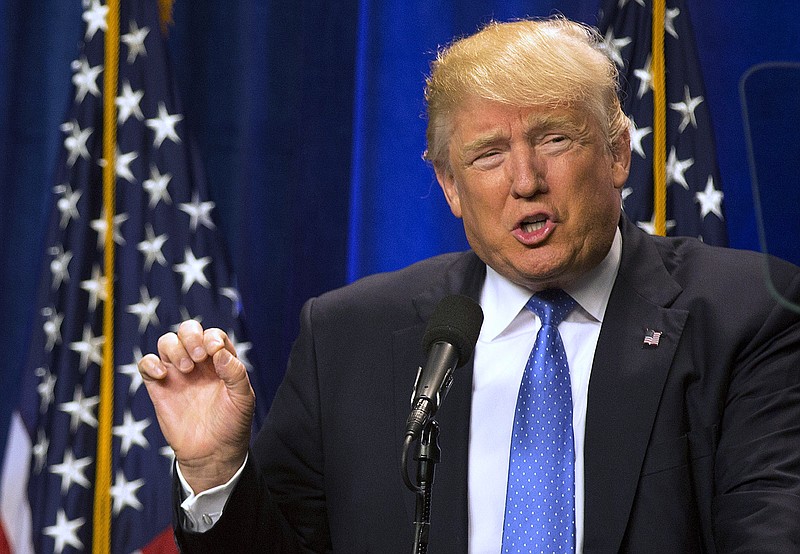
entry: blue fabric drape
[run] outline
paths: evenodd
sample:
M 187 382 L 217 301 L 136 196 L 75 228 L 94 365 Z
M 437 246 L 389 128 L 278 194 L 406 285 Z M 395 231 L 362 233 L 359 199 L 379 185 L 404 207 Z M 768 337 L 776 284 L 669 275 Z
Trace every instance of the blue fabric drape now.
M 177 1 L 169 41 L 187 124 L 202 152 L 217 221 L 225 233 L 238 278 L 249 328 L 265 385 L 258 398 L 267 404 L 280 378 L 296 331 L 298 310 L 305 299 L 372 272 L 397 268 L 435 253 L 465 248 L 462 226 L 449 213 L 430 167 L 420 158 L 425 147 L 422 89 L 429 64 L 439 45 L 471 32 L 490 19 L 548 15 L 555 12 L 596 25 L 598 0 L 297 0 Z M 3 391 L 0 395 L 0 443 L 4 438 L 9 414 L 17 400 L 17 390 L 42 252 L 42 236 L 57 151 L 64 137 L 58 128 L 65 114 L 73 60 L 83 28 L 80 0 L 0 0 L 0 344 Z M 737 89 L 738 79 L 750 65 L 769 60 L 800 60 L 800 5 L 792 0 L 757 0 L 731 10 L 727 0 L 689 0 L 710 109 L 716 132 L 731 246 L 758 249 Z

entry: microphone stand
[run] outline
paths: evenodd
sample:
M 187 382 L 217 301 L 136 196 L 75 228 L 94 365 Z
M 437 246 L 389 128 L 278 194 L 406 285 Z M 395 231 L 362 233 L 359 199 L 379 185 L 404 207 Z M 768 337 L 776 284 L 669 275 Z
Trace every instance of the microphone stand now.
M 418 442 L 417 453 L 415 457 L 417 461 L 417 487 L 413 490 L 416 495 L 415 526 L 415 534 L 413 554 L 426 554 L 430 531 L 430 513 L 432 490 L 435 474 L 435 464 L 441 461 L 441 450 L 438 443 L 439 429 L 438 423 L 431 418 L 424 426 Z

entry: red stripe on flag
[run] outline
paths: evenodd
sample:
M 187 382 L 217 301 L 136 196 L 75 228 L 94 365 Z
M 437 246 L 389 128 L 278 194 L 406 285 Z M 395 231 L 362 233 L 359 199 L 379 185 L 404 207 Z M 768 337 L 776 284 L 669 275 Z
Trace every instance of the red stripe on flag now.
M 150 543 L 141 550 L 142 554 L 178 554 L 179 551 L 175 543 L 173 531 L 171 527 L 162 532 Z M 4 554 L 2 550 L 0 550 L 0 554 Z
M 6 536 L 2 522 L 0 522 L 0 554 L 11 554 L 11 549 Z

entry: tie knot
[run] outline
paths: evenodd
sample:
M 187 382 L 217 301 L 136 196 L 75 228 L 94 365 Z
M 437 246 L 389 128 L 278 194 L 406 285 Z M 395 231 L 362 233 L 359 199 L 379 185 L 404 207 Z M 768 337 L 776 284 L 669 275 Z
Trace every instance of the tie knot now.
M 543 326 L 546 325 L 558 326 L 574 308 L 577 302 L 568 294 L 560 289 L 547 289 L 532 296 L 526 304 L 526 308 L 532 311 L 541 318 Z

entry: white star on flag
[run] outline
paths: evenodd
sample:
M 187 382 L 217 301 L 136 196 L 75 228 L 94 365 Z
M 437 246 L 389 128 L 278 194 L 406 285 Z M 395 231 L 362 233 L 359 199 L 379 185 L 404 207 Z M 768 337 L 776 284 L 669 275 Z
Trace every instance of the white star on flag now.
M 130 83 L 127 79 L 122 86 L 122 93 L 115 99 L 115 103 L 118 109 L 118 121 L 120 125 L 125 123 L 131 115 L 141 121 L 144 117 L 139 105 L 144 95 L 143 90 L 133 91 L 131 87 Z
M 69 272 L 68 270 L 69 264 L 73 256 L 71 252 L 63 252 L 63 246 L 59 245 L 55 247 L 52 247 L 49 251 L 54 257 L 50 264 L 50 268 L 53 279 L 52 289 L 55 290 L 59 288 L 62 282 L 69 282 Z
M 679 39 L 679 37 L 675 27 L 675 20 L 680 14 L 680 8 L 665 8 L 665 19 L 664 24 L 666 32 L 670 34 L 674 39 Z
M 122 154 L 117 148 L 115 156 L 115 170 L 117 177 L 121 177 L 130 183 L 135 183 L 135 178 L 129 166 L 130 166 L 131 162 L 138 158 L 138 153 L 134 151 Z M 97 164 L 104 168 L 108 162 L 104 159 L 100 159 Z
M 69 154 L 67 161 L 68 166 L 72 166 L 78 158 L 89 159 L 89 153 L 87 147 L 87 142 L 93 131 L 91 127 L 85 129 L 81 129 L 77 121 L 72 121 L 62 124 L 60 128 L 64 132 L 69 134 L 64 140 L 64 147 L 68 150 Z
M 684 173 L 695 163 L 693 158 L 682 160 L 677 159 L 676 149 L 673 147 L 670 151 L 666 165 L 667 185 L 668 186 L 673 183 L 679 183 L 684 189 L 688 190 L 689 187 Z
M 79 105 L 88 93 L 96 97 L 100 97 L 100 91 L 96 81 L 99 75 L 104 70 L 102 65 L 90 67 L 86 59 L 82 58 L 81 60 L 73 62 L 72 67 L 75 72 L 72 78 L 72 82 L 76 88 L 76 100 Z
M 655 227 L 655 222 L 653 217 L 649 222 L 637 222 L 637 226 L 649 234 L 654 235 L 656 234 Z M 676 223 L 674 220 L 666 220 L 666 226 L 667 232 L 675 227 Z
M 200 283 L 204 288 L 209 288 L 210 284 L 204 273 L 204 269 L 211 261 L 211 257 L 205 257 L 197 259 L 189 247 L 185 248 L 185 262 L 175 265 L 175 270 L 183 274 L 183 281 L 182 292 L 187 292 L 194 283 Z
M 51 473 L 61 476 L 61 493 L 65 495 L 73 483 L 77 484 L 87 489 L 91 486 L 90 482 L 85 475 L 85 469 L 92 464 L 91 458 L 87 457 L 76 460 L 71 450 L 65 452 L 64 458 L 61 464 L 55 464 L 50 467 Z
M 61 554 L 65 546 L 70 546 L 81 552 L 84 548 L 82 543 L 77 536 L 77 531 L 85 524 L 85 518 L 81 517 L 71 520 L 67 518 L 63 508 L 58 509 L 55 525 L 45 527 L 42 533 L 53 538 L 55 542 L 53 554 Z
M 94 396 L 88 398 L 84 397 L 83 391 L 80 387 L 76 387 L 72 401 L 63 403 L 59 405 L 59 409 L 71 416 L 70 429 L 73 432 L 77 430 L 80 423 L 84 423 L 95 429 L 97 426 L 98 422 L 92 411 L 99 402 L 99 396 Z
M 252 371 L 252 366 L 248 358 L 248 354 L 252 347 L 252 343 L 248 342 L 238 342 L 234 331 L 229 331 L 228 333 L 229 339 L 234 348 L 237 356 L 240 360 L 244 364 L 248 371 Z
M 172 201 L 167 188 L 172 177 L 170 173 L 161 174 L 155 165 L 151 165 L 150 172 L 150 178 L 144 181 L 143 186 L 144 190 L 149 193 L 149 207 L 154 209 L 161 200 L 170 205 Z
M 632 151 L 639 155 L 642 158 L 647 158 L 642 145 L 642 139 L 646 136 L 652 133 L 652 127 L 637 128 L 633 119 L 634 118 L 629 118 L 630 125 L 629 126 L 629 130 L 631 146 Z
M 144 254 L 145 258 L 144 266 L 145 270 L 150 270 L 153 262 L 157 262 L 164 267 L 167 263 L 161 249 L 168 238 L 166 234 L 155 236 L 152 224 L 148 222 L 145 227 L 146 240 L 142 241 L 137 245 L 137 249 Z
M 704 101 L 703 96 L 691 97 L 688 85 L 684 87 L 685 92 L 683 101 L 669 104 L 670 107 L 681 114 L 682 118 L 679 128 L 679 132 L 683 132 L 690 123 L 695 128 L 697 128 L 697 123 L 695 115 L 695 111 L 698 105 Z
M 605 35 L 603 44 L 604 48 L 613 61 L 620 67 L 624 67 L 624 60 L 621 53 L 623 48 L 631 43 L 632 39 L 629 37 L 615 38 L 613 29 L 609 29 Z
M 132 363 L 121 365 L 118 370 L 120 374 L 128 376 L 130 380 L 129 393 L 132 396 L 136 394 L 139 388 L 143 383 L 143 379 L 138 369 L 138 363 L 143 356 L 141 350 L 138 346 L 134 348 Z
M 128 46 L 127 64 L 133 64 L 139 54 L 146 56 L 147 53 L 144 42 L 149 32 L 149 28 L 145 27 L 140 30 L 135 20 L 129 22 L 129 33 L 125 34 L 120 37 L 121 42 L 122 42 Z
M 53 188 L 53 191 L 60 196 L 56 204 L 57 208 L 61 213 L 60 228 L 64 230 L 72 219 L 78 219 L 80 216 L 77 208 L 77 204 L 82 194 L 80 190 L 73 192 L 69 183 L 58 185 Z
M 146 287 L 140 286 L 140 302 L 136 304 L 130 305 L 127 309 L 128 312 L 139 317 L 139 334 L 143 333 L 147 329 L 148 325 L 159 325 L 159 320 L 156 311 L 160 301 L 159 297 L 150 298 L 149 293 Z
M 652 89 L 652 81 L 653 77 L 651 68 L 652 62 L 652 57 L 649 55 L 643 68 L 634 70 L 634 74 L 640 81 L 639 88 L 637 94 L 637 98 L 641 99 L 648 92 Z
M 157 149 L 162 143 L 165 139 L 169 139 L 177 143 L 181 141 L 175 129 L 175 125 L 183 119 L 183 116 L 179 114 L 170 115 L 167 111 L 166 107 L 163 102 L 159 102 L 158 113 L 158 118 L 148 119 L 144 123 L 155 132 L 154 145 Z
M 99 265 L 95 264 L 92 270 L 92 277 L 88 280 L 82 281 L 80 285 L 82 289 L 88 292 L 89 296 L 89 308 L 91 312 L 95 311 L 98 301 L 106 301 L 107 297 L 106 291 L 107 279 L 101 273 Z
M 90 9 L 83 12 L 82 18 L 87 24 L 84 41 L 91 41 L 97 31 L 107 31 L 107 16 L 109 8 L 103 5 L 97 0 L 92 0 Z
M 37 435 L 37 442 L 32 448 L 32 456 L 34 460 L 34 473 L 40 474 L 46 462 L 50 442 L 47 436 L 42 429 L 39 429 Z
M 54 392 L 57 378 L 45 368 L 38 368 L 41 373 L 42 381 L 37 387 L 37 391 L 40 396 L 40 412 L 45 413 L 55 399 Z
M 125 507 L 131 507 L 137 510 L 141 511 L 143 506 L 136 496 L 137 491 L 145 484 L 143 479 L 138 479 L 131 481 L 127 481 L 122 471 L 117 470 L 116 479 L 114 484 L 111 488 L 111 495 L 113 499 L 113 511 L 114 515 L 118 515 Z
M 215 207 L 215 203 L 211 201 L 201 202 L 195 191 L 191 203 L 183 203 L 179 205 L 179 208 L 190 216 L 190 229 L 195 232 L 199 223 L 210 229 L 214 229 L 215 226 L 210 216 L 211 210 Z
M 723 219 L 721 206 L 724 196 L 723 192 L 714 187 L 713 177 L 709 175 L 704 191 L 698 191 L 695 195 L 696 202 L 700 203 L 701 213 L 701 217 L 704 218 L 711 213 L 715 214 L 718 218 Z
M 88 366 L 88 362 L 90 361 L 99 365 L 102 363 L 102 358 L 101 349 L 105 339 L 102 335 L 98 336 L 93 335 L 91 327 L 88 324 L 84 326 L 83 337 L 81 341 L 73 342 L 68 345 L 70 349 L 80 354 L 80 360 L 79 369 L 84 373 Z
M 62 340 L 60 331 L 64 316 L 51 308 L 42 308 L 41 313 L 46 319 L 43 324 L 43 330 L 45 333 L 47 340 L 45 347 L 46 350 L 51 351 L 56 344 L 61 344 Z
M 148 418 L 142 420 L 136 421 L 129 410 L 125 411 L 122 424 L 113 427 L 113 434 L 121 439 L 121 455 L 126 456 L 133 445 L 141 446 L 143 448 L 149 448 L 149 443 L 144 435 L 144 431 L 152 424 Z
M 105 245 L 105 239 L 108 228 L 105 213 L 105 208 L 102 209 L 100 218 L 90 221 L 90 227 L 96 231 L 98 235 L 97 246 L 98 250 L 102 250 Z M 126 242 L 120 230 L 120 226 L 130 217 L 125 213 L 115 215 L 112 219 L 113 231 L 112 229 L 113 242 L 119 245 L 125 245 Z

